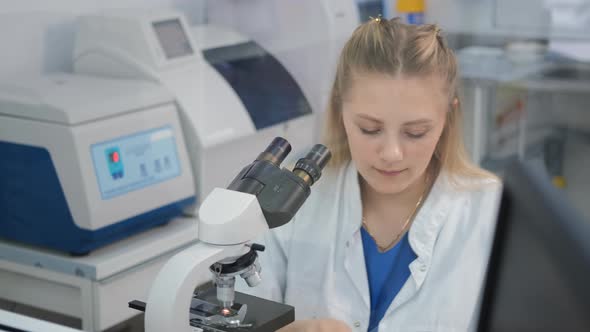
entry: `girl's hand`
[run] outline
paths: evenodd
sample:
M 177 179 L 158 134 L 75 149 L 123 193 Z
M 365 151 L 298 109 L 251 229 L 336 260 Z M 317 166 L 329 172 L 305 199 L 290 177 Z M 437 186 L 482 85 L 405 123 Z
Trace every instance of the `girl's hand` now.
M 292 323 L 284 327 L 276 332 L 353 332 L 343 321 L 332 319 L 311 319 L 309 320 L 299 320 Z

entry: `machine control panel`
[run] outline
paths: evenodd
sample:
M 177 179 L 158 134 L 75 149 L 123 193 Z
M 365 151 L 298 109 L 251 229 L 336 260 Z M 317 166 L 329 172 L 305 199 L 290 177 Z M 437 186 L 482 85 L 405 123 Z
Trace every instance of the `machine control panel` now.
M 181 174 L 180 163 L 178 159 L 176 144 L 172 127 L 168 126 L 141 132 L 91 145 L 92 158 L 102 199 L 105 200 L 173 178 Z
M 155 22 L 152 24 L 158 40 L 165 55 L 168 60 L 180 57 L 188 56 L 195 54 L 189 40 L 187 34 L 182 25 L 180 19 L 176 18 L 161 21 Z

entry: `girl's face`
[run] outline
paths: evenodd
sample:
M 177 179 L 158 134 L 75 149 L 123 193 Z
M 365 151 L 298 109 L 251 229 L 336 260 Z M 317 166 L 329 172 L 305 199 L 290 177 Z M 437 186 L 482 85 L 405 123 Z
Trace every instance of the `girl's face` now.
M 372 189 L 382 194 L 395 194 L 404 191 L 423 175 L 429 164 L 444 127 L 448 105 L 448 100 L 444 91 L 443 81 L 436 78 L 403 77 L 395 78 L 379 74 L 356 74 L 352 85 L 342 103 L 343 119 L 352 158 L 361 176 Z

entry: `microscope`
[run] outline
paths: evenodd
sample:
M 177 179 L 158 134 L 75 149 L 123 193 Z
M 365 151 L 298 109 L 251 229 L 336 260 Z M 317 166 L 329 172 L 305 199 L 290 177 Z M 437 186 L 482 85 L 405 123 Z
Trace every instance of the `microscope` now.
M 199 242 L 175 255 L 165 264 L 155 279 L 149 294 L 147 303 L 132 301 L 128 306 L 145 312 L 145 332 L 240 331 L 274 331 L 294 320 L 294 308 L 287 305 L 235 292 L 236 275 L 242 277 L 251 288 L 261 282 L 261 270 L 257 252 L 264 250 L 264 246 L 251 242 L 268 229 L 281 226 L 290 221 L 310 194 L 310 187 L 320 179 L 322 170 L 331 158 L 331 152 L 324 146 L 318 143 L 302 158 L 298 160 L 292 171 L 285 168 L 281 169 L 280 165 L 291 150 L 291 145 L 285 139 L 277 137 L 252 163 L 243 168 L 226 189 L 216 188 L 208 195 L 199 208 Z M 212 282 L 215 286 L 201 292 L 194 289 Z

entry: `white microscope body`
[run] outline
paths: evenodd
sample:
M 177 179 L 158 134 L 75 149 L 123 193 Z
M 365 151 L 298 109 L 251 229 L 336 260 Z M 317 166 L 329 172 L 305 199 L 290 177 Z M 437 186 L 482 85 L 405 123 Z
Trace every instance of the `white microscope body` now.
M 319 144 L 314 146 L 304 158 L 299 159 L 292 171 L 279 167 L 292 148 L 286 140 L 277 137 L 255 161 L 243 168 L 227 189 L 215 188 L 199 208 L 199 243 L 177 254 L 168 261 L 155 279 L 146 304 L 145 328 L 147 332 L 173 331 L 191 332 L 191 325 L 199 327 L 214 325 L 217 329 L 253 326 L 244 323 L 247 307 L 235 308 L 234 303 L 234 290 L 235 276 L 239 275 L 252 287 L 257 285 L 261 280 L 259 273 L 261 269 L 258 263 L 256 251 L 263 251 L 263 246 L 250 243 L 265 231 L 289 222 L 310 194 L 310 187 L 319 180 L 322 170 L 332 156 L 327 148 Z M 213 276 L 216 285 L 217 299 L 221 306 L 209 313 L 218 318 L 214 321 L 205 321 L 193 312 L 194 289 L 211 281 Z
M 190 315 L 189 310 L 195 286 L 205 284 L 211 280 L 210 266 L 219 261 L 234 261 L 249 251 L 248 243 L 268 229 L 268 225 L 255 195 L 226 189 L 215 188 L 202 204 L 199 210 L 199 234 L 200 242 L 178 254 L 168 261 L 156 278 L 150 292 L 146 308 L 145 325 L 146 332 L 174 331 L 185 332 L 192 331 L 189 325 Z

